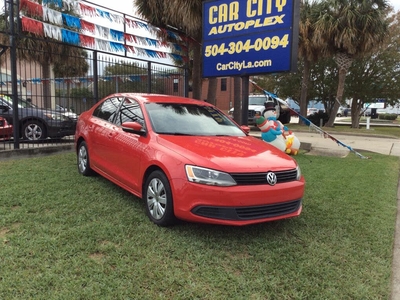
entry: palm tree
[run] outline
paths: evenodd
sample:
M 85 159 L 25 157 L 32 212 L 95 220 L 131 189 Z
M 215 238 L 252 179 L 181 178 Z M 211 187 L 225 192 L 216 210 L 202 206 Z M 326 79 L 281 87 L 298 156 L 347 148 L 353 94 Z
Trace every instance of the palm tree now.
M 315 23 L 322 8 L 322 6 L 319 1 L 311 0 L 312 1 L 305 0 L 300 3 L 299 39 L 298 52 L 299 56 L 303 61 L 303 69 L 301 87 L 301 91 L 299 103 L 301 115 L 307 115 L 307 100 L 310 81 L 311 64 L 316 61 L 317 61 L 321 54 L 318 44 L 315 44 L 313 39 Z M 303 123 L 299 117 L 299 124 Z
M 315 25 L 315 32 L 313 36 L 313 42 L 321 47 L 323 53 L 328 56 L 333 56 L 338 67 L 338 84 L 336 96 L 336 101 L 330 113 L 329 121 L 324 125 L 331 128 L 334 123 L 336 113 L 343 100 L 343 95 L 345 84 L 345 79 L 349 68 L 356 57 L 369 53 L 378 45 L 382 42 L 387 31 L 388 25 L 385 18 L 386 10 L 389 3 L 385 0 L 326 0 L 323 4 L 323 8 L 319 17 Z
M 357 58 L 353 63 L 348 74 L 349 80 L 346 85 L 346 95 L 353 99 L 352 103 L 352 128 L 359 128 L 360 114 L 361 110 L 367 102 L 371 103 L 380 98 L 384 98 L 387 104 L 396 105 L 400 92 L 400 26 L 400 11 L 396 14 L 388 14 L 389 30 L 382 45 L 372 54 Z
M 191 37 L 191 52 L 193 55 L 192 84 L 193 92 L 193 98 L 197 99 L 201 99 L 201 95 L 202 79 L 201 75 L 202 57 L 202 49 L 200 44 L 202 37 L 202 0 L 175 0 L 171 1 L 157 0 L 134 0 L 134 2 L 140 15 L 147 19 L 149 23 L 155 26 L 163 28 L 173 27 L 183 32 L 185 32 L 187 36 Z M 216 84 L 216 78 L 210 78 L 209 83 L 209 92 L 207 96 L 207 101 L 215 104 Z

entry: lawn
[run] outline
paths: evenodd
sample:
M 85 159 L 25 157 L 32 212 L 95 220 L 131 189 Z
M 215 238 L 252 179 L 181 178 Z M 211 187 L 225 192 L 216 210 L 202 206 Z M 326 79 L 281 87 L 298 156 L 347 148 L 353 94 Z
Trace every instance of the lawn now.
M 309 156 L 303 153 L 295 157 L 307 181 L 302 214 L 297 218 L 245 227 L 228 227 L 187 223 L 183 222 L 171 228 L 161 228 L 151 223 L 147 218 L 141 201 L 101 177 L 82 177 L 77 172 L 75 155 L 71 152 L 36 158 L 0 161 L 0 299 L 388 299 L 390 294 L 390 282 L 399 168 L 399 157 L 367 153 L 372 159 L 361 159 L 352 154 L 345 158 Z

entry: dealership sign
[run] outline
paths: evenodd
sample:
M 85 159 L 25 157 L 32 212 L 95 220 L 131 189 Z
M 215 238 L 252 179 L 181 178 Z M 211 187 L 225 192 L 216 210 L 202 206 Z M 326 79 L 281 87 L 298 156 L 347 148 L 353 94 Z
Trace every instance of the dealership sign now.
M 241 0 L 237 1 L 227 0 L 211 0 L 203 2 L 203 38 L 202 45 L 203 67 L 203 77 L 240 76 L 290 71 L 296 71 L 298 42 L 299 6 L 299 0 Z

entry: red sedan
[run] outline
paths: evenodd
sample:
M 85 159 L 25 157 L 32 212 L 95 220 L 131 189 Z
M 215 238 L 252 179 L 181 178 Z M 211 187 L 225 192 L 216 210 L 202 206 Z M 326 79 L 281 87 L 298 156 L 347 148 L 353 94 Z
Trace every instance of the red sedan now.
M 187 98 L 163 95 L 123 93 L 111 95 L 100 101 L 87 111 L 81 114 L 78 120 L 75 136 L 78 169 L 81 174 L 86 176 L 95 172 L 144 200 L 147 213 L 151 221 L 161 226 L 171 225 L 179 219 L 194 222 L 231 225 L 245 225 L 270 221 L 298 216 L 301 213 L 305 182 L 299 167 L 293 158 L 265 142 L 246 133 L 245 127 L 241 128 L 215 106 L 205 102 Z
M 12 125 L 8 123 L 6 119 L 2 117 L 0 117 L 0 140 L 7 140 L 11 139 L 12 136 L 13 138 L 13 127 Z

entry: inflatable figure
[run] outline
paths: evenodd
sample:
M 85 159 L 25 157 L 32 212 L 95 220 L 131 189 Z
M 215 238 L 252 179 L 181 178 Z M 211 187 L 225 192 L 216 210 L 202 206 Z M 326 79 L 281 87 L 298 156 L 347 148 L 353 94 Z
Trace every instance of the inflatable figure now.
M 280 126 L 276 118 L 276 111 L 274 106 L 269 105 L 265 105 L 266 109 L 264 115 L 265 116 L 256 116 L 256 123 L 258 127 L 261 131 L 261 138 L 265 141 L 274 146 L 282 151 L 286 151 L 286 143 L 283 134 L 283 126 Z M 274 104 L 271 102 L 267 102 L 268 103 Z
M 261 131 L 261 138 L 265 141 L 269 143 L 284 152 L 291 155 L 297 155 L 300 148 L 300 142 L 296 136 L 285 126 L 276 118 L 276 110 L 275 106 L 273 102 L 265 102 L 265 109 L 264 116 L 256 115 L 256 123 L 258 127 Z
M 300 148 L 300 142 L 298 138 L 290 131 L 287 133 L 289 134 L 285 134 L 286 142 L 286 147 L 285 152 L 290 155 L 297 155 Z

